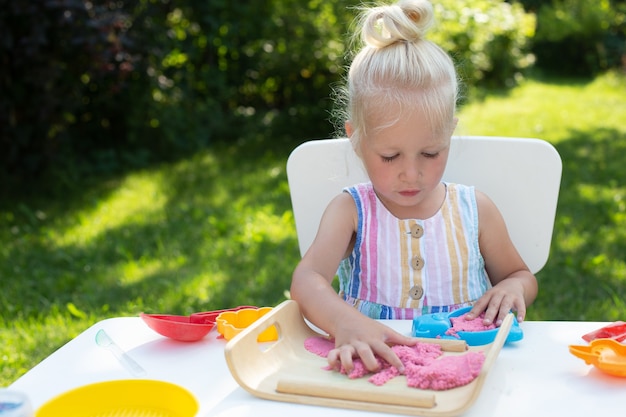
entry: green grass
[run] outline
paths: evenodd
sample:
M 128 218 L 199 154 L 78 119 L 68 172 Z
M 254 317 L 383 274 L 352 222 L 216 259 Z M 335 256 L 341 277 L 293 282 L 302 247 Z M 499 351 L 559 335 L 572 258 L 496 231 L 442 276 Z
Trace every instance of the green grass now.
M 291 147 L 263 140 L 262 133 L 239 142 L 206 150 L 188 159 L 98 183 L 77 184 L 75 191 L 53 198 L 33 198 L 0 203 L 0 386 L 8 385 L 50 353 L 99 320 L 115 316 L 136 316 L 142 311 L 181 314 L 245 304 L 274 305 L 282 301 L 289 286 L 291 272 L 299 257 L 284 166 Z M 461 108 L 459 133 L 543 138 L 556 145 L 565 163 L 552 251 L 548 265 L 539 273 L 540 295 L 529 311 L 529 319 L 581 320 L 614 320 L 626 318 L 626 143 L 626 80 L 612 74 L 590 81 L 528 81 L 509 92 L 494 92 Z

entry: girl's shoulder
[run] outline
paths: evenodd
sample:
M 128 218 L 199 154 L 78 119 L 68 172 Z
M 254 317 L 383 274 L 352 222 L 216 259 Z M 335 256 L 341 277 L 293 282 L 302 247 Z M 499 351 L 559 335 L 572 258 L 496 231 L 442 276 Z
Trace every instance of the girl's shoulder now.
M 355 201 L 351 194 L 347 192 L 342 192 L 335 196 L 330 202 L 327 207 L 325 211 L 325 215 L 329 215 L 335 218 L 342 218 L 353 217 L 356 213 L 356 208 Z
M 488 195 L 481 191 L 477 190 L 475 191 L 476 199 L 476 203 L 479 211 L 497 212 L 500 216 L 499 210 L 493 201 Z

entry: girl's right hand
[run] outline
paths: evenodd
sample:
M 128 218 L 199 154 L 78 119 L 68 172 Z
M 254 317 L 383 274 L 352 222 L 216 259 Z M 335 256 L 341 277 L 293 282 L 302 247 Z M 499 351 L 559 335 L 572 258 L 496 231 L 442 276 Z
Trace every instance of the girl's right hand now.
M 372 372 L 378 371 L 380 367 L 379 358 L 384 360 L 396 368 L 400 373 L 404 373 L 404 366 L 398 357 L 390 347 L 394 345 L 403 345 L 412 346 L 418 343 L 416 339 L 402 335 L 383 324 L 367 317 L 363 316 L 355 322 L 348 323 L 337 328 L 335 336 L 335 348 L 329 352 L 327 359 L 330 366 L 334 369 L 339 370 L 343 369 L 346 373 L 350 373 L 354 368 L 354 358 L 360 358 L 367 369 Z

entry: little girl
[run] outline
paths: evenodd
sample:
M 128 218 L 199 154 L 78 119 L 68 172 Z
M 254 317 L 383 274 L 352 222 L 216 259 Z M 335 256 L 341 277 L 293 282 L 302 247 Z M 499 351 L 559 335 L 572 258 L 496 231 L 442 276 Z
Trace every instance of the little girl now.
M 375 319 L 410 319 L 420 314 L 452 310 L 472 305 L 469 319 L 484 313 L 484 322 L 500 324 L 510 310 L 516 311 L 518 320 L 523 321 L 527 306 L 535 300 L 538 284 L 511 242 L 502 216 L 490 198 L 472 187 L 442 182 L 452 135 L 456 125 L 455 111 L 458 92 L 457 77 L 452 61 L 444 51 L 423 37 L 434 20 L 432 7 L 427 0 L 401 0 L 396 4 L 364 9 L 361 16 L 361 35 L 364 45 L 351 64 L 347 84 L 346 132 L 371 181 L 350 187 L 332 200 L 322 217 L 316 238 L 294 271 L 290 294 L 299 304 L 304 316 L 335 339 L 335 349 L 328 354 L 329 365 L 353 369 L 353 358 L 359 357 L 370 371 L 377 370 L 376 354 L 403 372 L 402 364 L 390 348 L 393 344 L 414 345 L 415 339 L 397 333 Z M 336 293 L 331 285 L 335 275 L 339 275 L 340 295 Z

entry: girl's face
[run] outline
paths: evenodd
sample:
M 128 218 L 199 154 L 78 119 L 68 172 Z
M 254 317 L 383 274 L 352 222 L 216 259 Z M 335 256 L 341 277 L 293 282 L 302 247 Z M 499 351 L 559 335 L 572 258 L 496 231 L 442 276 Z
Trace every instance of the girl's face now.
M 433 134 L 427 119 L 423 113 L 415 110 L 409 111 L 405 109 L 402 117 L 392 125 L 379 130 L 369 129 L 367 136 L 362 137 L 357 146 L 356 152 L 361 158 L 378 197 L 390 212 L 399 218 L 428 218 L 435 214 L 440 207 L 445 196 L 445 187 L 440 183 L 446 166 L 449 151 L 450 133 Z M 349 122 L 345 125 L 349 137 L 353 131 Z

